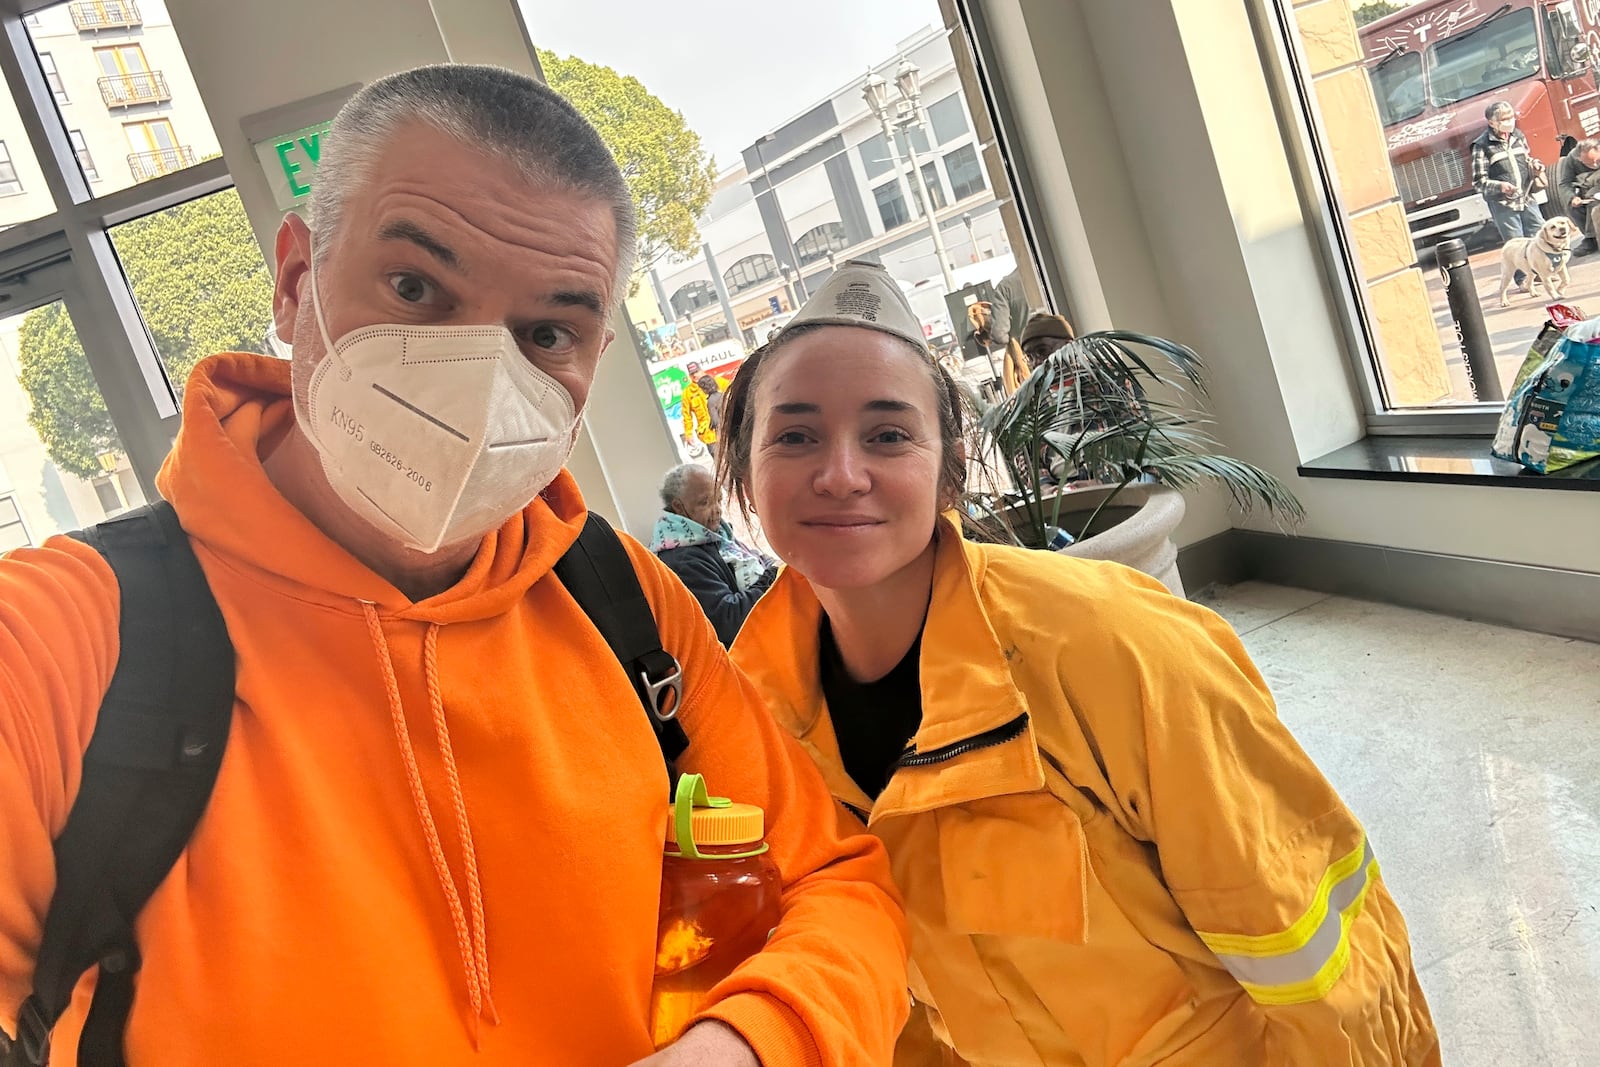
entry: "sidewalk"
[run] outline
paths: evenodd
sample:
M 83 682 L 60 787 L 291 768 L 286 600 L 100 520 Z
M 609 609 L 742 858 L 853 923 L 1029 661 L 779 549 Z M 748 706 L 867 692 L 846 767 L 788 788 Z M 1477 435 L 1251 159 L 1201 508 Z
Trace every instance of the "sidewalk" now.
M 1545 309 L 1550 301 L 1542 296 L 1535 298 L 1513 290 L 1510 308 L 1499 308 L 1500 248 L 1494 248 L 1472 254 L 1469 259 L 1504 390 L 1508 389 L 1547 317 Z M 1428 250 L 1421 264 L 1453 385 L 1452 401 L 1470 404 L 1474 400 L 1466 374 L 1465 361 L 1455 333 L 1440 272 Z M 1600 253 L 1571 261 L 1572 285 L 1561 302 L 1578 308 L 1590 316 L 1600 315 Z

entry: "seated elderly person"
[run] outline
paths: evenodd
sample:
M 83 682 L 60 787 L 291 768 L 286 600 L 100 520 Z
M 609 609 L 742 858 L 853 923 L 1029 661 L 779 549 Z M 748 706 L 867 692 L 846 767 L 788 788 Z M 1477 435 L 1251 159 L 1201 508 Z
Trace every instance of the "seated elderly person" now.
M 700 603 L 724 647 L 732 644 L 749 612 L 778 575 L 778 563 L 735 540 L 731 525 L 723 520 L 720 499 L 714 478 L 708 469 L 693 463 L 677 466 L 665 475 L 660 490 L 664 511 L 654 528 L 651 550 L 673 571 Z

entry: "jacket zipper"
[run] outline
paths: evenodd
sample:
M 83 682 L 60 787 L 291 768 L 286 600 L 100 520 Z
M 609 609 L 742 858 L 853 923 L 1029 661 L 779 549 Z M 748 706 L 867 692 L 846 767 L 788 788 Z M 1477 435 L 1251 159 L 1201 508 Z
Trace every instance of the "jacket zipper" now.
M 1029 714 L 1024 712 L 1013 720 L 967 739 L 937 748 L 924 753 L 918 753 L 913 745 L 894 763 L 894 769 L 931 766 L 948 761 L 969 753 L 1001 745 L 1020 737 L 1026 730 L 1029 720 Z

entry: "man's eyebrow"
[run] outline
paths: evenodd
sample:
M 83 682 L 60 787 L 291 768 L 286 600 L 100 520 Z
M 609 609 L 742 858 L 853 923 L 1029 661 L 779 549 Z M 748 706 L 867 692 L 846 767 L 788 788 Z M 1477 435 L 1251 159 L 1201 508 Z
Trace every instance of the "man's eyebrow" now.
M 384 225 L 379 232 L 379 239 L 393 241 L 407 241 L 416 245 L 429 253 L 443 265 L 460 273 L 466 273 L 457 254 L 449 247 L 415 223 L 405 220 L 395 220 Z
M 564 290 L 553 293 L 549 298 L 549 302 L 558 306 L 575 307 L 580 307 L 591 311 L 597 315 L 604 315 L 605 311 L 604 302 L 599 294 L 591 290 Z

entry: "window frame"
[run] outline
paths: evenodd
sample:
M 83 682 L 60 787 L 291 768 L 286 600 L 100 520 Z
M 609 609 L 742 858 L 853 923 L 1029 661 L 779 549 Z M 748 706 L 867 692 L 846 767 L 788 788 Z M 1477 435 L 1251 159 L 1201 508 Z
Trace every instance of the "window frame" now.
M 140 42 L 124 42 L 115 44 L 96 46 L 92 49 L 99 70 L 104 77 L 123 76 L 154 73 Z M 128 69 L 124 61 L 123 52 L 128 49 L 136 52 L 142 65 L 140 69 Z M 99 58 L 105 54 L 111 54 L 116 58 L 117 74 L 107 71 Z
M 57 107 L 66 105 L 71 102 L 65 88 L 52 52 L 40 50 L 37 54 L 47 82 L 52 92 Z
M 667 301 L 675 315 L 675 320 L 689 317 L 701 310 L 714 306 L 718 303 L 714 285 L 710 280 L 696 279 L 682 284 Z M 685 302 L 690 305 L 684 310 L 679 310 L 678 299 L 685 291 L 694 290 L 694 295 Z M 705 294 L 706 298 L 704 302 L 699 301 L 701 294 Z
M 72 148 L 80 169 L 87 181 L 94 182 L 102 180 L 82 130 L 69 128 L 67 132 L 69 144 Z
M 934 152 L 938 152 L 944 145 L 950 144 L 972 133 L 972 124 L 967 116 L 966 109 L 962 101 L 963 91 L 958 87 L 955 91 L 927 105 L 924 109 L 927 116 L 930 138 L 935 142 L 932 147 Z M 947 137 L 940 137 L 937 128 L 937 123 L 934 112 L 936 108 L 953 104 L 961 129 Z
M 885 174 L 894 174 L 896 164 L 890 154 L 890 147 L 888 139 L 881 129 L 874 132 L 854 146 L 867 182 L 869 186 Z M 882 144 L 883 159 L 869 158 L 868 152 L 869 146 L 873 146 Z
M 851 245 L 848 234 L 840 221 L 830 221 L 814 226 L 796 239 L 795 249 L 801 268 L 826 260 L 829 254 L 842 251 Z
M 723 281 L 730 295 L 746 292 L 761 285 L 781 278 L 781 268 L 775 256 L 768 253 L 757 252 L 742 257 L 729 267 L 723 274 Z M 770 273 L 761 275 L 750 265 L 762 261 L 771 264 Z
M 945 190 L 936 155 L 924 162 L 919 158 L 922 172 L 923 182 L 928 185 L 930 196 L 934 201 L 933 212 L 938 213 L 951 205 Z M 905 169 L 905 182 L 917 210 L 914 219 L 926 218 L 928 212 L 926 207 L 921 201 L 921 191 L 915 179 L 912 166 L 907 161 Z
M 127 188 L 95 194 L 81 168 L 23 15 L 0 11 L 0 71 L 15 103 L 22 132 L 31 148 L 51 207 L 47 215 L 0 230 L 0 279 L 25 276 L 38 286 L 49 286 L 63 299 L 132 471 L 146 500 L 159 497 L 154 480 L 172 445 L 180 420 L 175 391 L 165 372 L 111 242 L 110 228 L 236 186 L 221 155 Z
M 870 187 L 883 229 L 884 234 L 891 233 L 915 221 L 919 216 L 912 213 L 912 206 L 906 197 L 901 184 L 901 178 L 897 175 L 886 182 Z M 880 194 L 886 189 L 893 189 L 893 200 L 900 205 L 899 214 L 904 218 L 892 225 L 884 214 L 886 205 Z
M 970 197 L 990 191 L 978 146 L 974 141 L 957 146 L 940 157 L 954 202 L 958 203 Z M 950 163 L 952 158 L 963 152 L 968 153 L 972 160 L 972 171 L 978 182 L 977 188 L 963 195 L 957 189 L 955 176 Z
M 26 518 L 17 502 L 14 491 L 9 490 L 0 494 L 0 505 L 9 504 L 16 517 L 14 522 L 6 519 L 0 514 L 0 534 L 14 526 L 20 528 L 22 540 L 19 544 L 7 547 L 4 541 L 4 537 L 0 535 L 0 552 L 10 551 L 15 548 L 35 546 Z
M 1366 305 L 1358 259 L 1321 131 L 1324 122 L 1307 73 L 1308 65 L 1285 0 L 1248 0 L 1247 9 L 1269 84 L 1269 91 L 1284 138 L 1303 213 L 1322 261 L 1323 284 L 1344 342 L 1349 366 L 1369 434 L 1493 436 L 1503 403 L 1486 402 L 1425 408 L 1389 407 L 1380 370 L 1381 355 L 1372 318 Z
M 16 172 L 15 163 L 11 155 L 9 147 L 4 139 L 0 139 L 0 197 L 7 197 L 21 195 L 26 191 Z M 9 178 L 2 177 L 8 170 L 10 174 Z M 6 188 L 15 185 L 14 189 Z
M 168 151 L 176 152 L 180 147 L 175 130 L 169 117 L 165 116 L 153 116 L 153 117 L 123 121 L 121 125 L 130 151 L 136 153 L 143 152 L 154 153 Z M 158 145 L 152 135 L 152 130 L 165 128 L 171 142 L 170 146 L 165 147 Z M 130 135 L 136 128 L 143 134 L 147 146 L 143 149 L 136 149 Z

